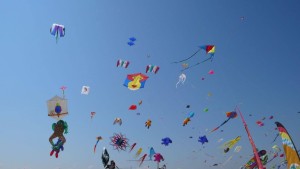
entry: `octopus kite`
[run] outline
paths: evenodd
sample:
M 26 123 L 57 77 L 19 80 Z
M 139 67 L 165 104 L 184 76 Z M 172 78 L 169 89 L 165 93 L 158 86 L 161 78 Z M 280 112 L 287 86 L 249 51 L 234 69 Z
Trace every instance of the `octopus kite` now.
M 183 72 L 179 77 L 179 79 L 177 83 L 176 84 L 176 89 L 178 85 L 179 84 L 181 83 L 183 85 L 186 79 L 186 76 Z
M 111 138 L 110 136 L 111 143 L 110 143 L 114 148 L 115 149 L 119 151 L 120 150 L 121 150 L 125 151 L 128 146 L 129 146 L 128 141 L 128 137 L 127 139 L 124 135 L 120 134 L 122 133 L 118 134 L 115 133 Z

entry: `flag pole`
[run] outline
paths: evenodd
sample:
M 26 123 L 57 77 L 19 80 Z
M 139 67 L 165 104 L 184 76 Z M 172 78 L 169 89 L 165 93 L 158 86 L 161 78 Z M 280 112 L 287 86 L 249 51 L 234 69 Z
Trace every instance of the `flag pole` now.
M 256 159 L 256 164 L 257 162 L 258 169 L 264 169 L 263 165 L 262 164 L 261 160 L 258 154 L 257 149 L 254 142 L 252 138 L 249 130 L 247 125 L 241 112 L 238 107 L 237 105 L 236 109 L 239 113 L 241 117 L 243 123 L 249 139 L 251 145 L 253 150 L 254 155 Z

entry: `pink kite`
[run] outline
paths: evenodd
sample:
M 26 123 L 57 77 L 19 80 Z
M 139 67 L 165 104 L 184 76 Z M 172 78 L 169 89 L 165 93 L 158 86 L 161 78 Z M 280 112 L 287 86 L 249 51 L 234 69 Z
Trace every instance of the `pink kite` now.
M 214 74 L 214 70 L 211 70 L 207 73 L 211 75 Z
M 164 160 L 163 156 L 159 153 L 155 153 L 157 154 L 154 154 L 154 161 L 158 162 L 159 164 L 161 161 L 165 161 Z

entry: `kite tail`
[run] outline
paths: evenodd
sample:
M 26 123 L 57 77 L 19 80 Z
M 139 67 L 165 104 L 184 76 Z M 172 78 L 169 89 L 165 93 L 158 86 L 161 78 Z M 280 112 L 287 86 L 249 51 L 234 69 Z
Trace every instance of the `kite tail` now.
M 180 63 L 184 61 L 188 60 L 197 54 L 201 49 L 198 50 L 193 54 L 189 57 L 185 59 L 179 61 L 171 62 L 174 63 Z

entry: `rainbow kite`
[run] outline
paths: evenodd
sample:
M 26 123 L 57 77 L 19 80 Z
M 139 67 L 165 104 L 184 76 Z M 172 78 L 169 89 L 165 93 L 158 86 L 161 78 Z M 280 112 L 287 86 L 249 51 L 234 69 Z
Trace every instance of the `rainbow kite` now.
M 285 154 L 287 162 L 287 168 L 290 169 L 299 169 L 300 167 L 300 158 L 297 152 L 297 150 L 290 136 L 285 128 L 281 123 L 277 122 L 275 122 L 276 125 L 278 129 L 280 135 L 282 139 L 283 147 Z

